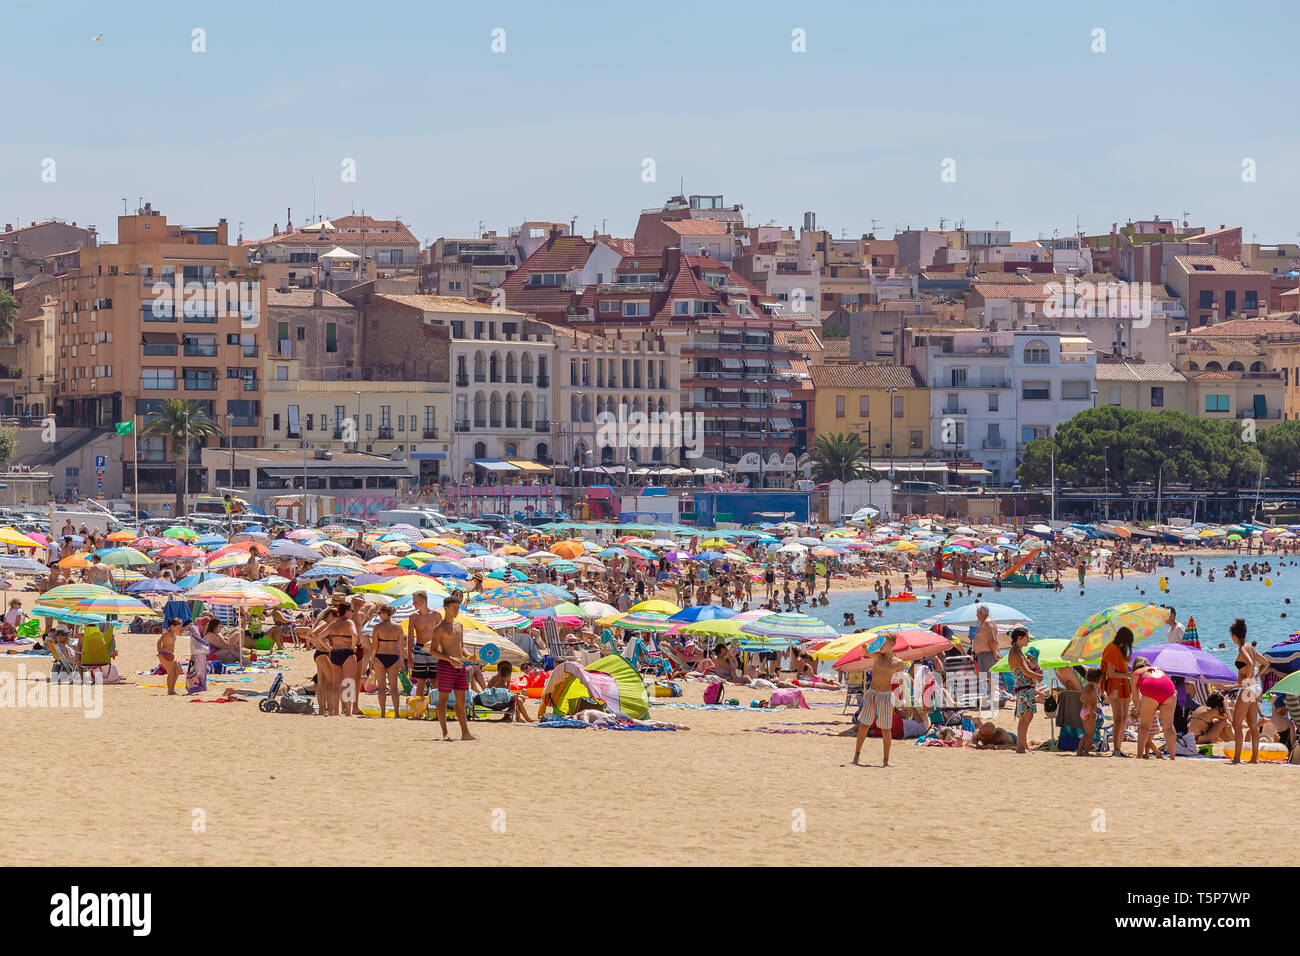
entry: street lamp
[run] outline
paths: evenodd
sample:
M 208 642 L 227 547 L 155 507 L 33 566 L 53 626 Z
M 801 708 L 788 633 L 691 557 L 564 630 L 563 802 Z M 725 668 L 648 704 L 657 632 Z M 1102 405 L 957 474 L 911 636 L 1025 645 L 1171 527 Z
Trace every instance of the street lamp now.
M 1109 520 L 1108 481 L 1108 470 L 1109 446 L 1104 446 L 1104 499 L 1105 517 L 1107 521 Z
M 233 496 L 235 488 L 234 476 L 235 462 L 235 456 L 232 431 L 234 416 L 233 412 L 228 411 L 225 416 L 227 421 L 227 431 L 226 436 L 230 451 L 230 464 L 228 477 L 230 492 Z M 228 517 L 228 531 L 233 528 L 233 521 Z M 233 517 L 233 503 L 229 515 Z
M 355 422 L 354 439 L 355 450 L 359 451 L 361 427 L 361 391 L 354 391 L 357 401 L 357 410 Z
M 894 447 L 893 424 L 894 426 L 894 400 L 893 396 L 901 390 L 891 387 L 886 390 L 888 397 L 887 401 L 889 420 L 890 471 L 890 479 L 891 483 L 895 480 Z

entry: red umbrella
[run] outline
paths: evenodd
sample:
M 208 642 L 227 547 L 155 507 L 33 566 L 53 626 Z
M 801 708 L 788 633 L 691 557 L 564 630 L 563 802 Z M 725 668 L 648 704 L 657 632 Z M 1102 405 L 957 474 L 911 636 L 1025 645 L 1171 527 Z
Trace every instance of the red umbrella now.
M 930 631 L 904 628 L 896 630 L 897 639 L 893 653 L 895 657 L 905 661 L 915 660 L 931 656 L 952 647 L 952 642 Z M 868 670 L 872 667 L 872 656 L 866 649 L 878 635 L 888 629 L 883 629 L 875 635 L 864 635 L 864 642 L 834 662 L 832 668 L 837 671 L 846 672 L 856 672 Z
M 269 553 L 269 546 L 261 542 L 251 541 L 243 541 L 226 545 L 212 552 L 208 557 L 209 562 L 224 555 L 234 553 L 245 553 L 254 552 L 263 555 Z
M 190 559 L 202 557 L 203 552 L 199 549 L 191 546 L 183 545 L 179 545 L 165 548 L 154 553 L 156 557 L 175 559 Z

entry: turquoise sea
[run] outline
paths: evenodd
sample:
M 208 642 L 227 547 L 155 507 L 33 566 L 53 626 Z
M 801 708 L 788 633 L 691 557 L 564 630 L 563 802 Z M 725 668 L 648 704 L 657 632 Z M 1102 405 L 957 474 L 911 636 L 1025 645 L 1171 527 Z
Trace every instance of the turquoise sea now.
M 1235 658 L 1227 628 L 1237 616 L 1246 619 L 1249 639 L 1263 651 L 1300 629 L 1300 557 L 1268 556 L 1236 559 L 1240 565 L 1269 562 L 1273 570 L 1247 581 L 1223 577 L 1222 569 L 1235 560 L 1227 557 L 1201 558 L 1202 570 L 1215 569 L 1215 583 L 1194 576 L 1196 561 L 1177 555 L 1174 568 L 1162 568 L 1154 574 L 1134 574 L 1126 571 L 1123 581 L 1090 576 L 1081 597 L 1075 576 L 1067 577 L 1064 592 L 1047 589 L 978 589 L 968 598 L 949 588 L 935 591 L 935 608 L 925 608 L 924 575 L 915 590 L 919 601 L 891 604 L 882 617 L 870 618 L 865 612 L 874 592 L 832 592 L 829 605 L 807 611 L 844 633 L 843 613 L 854 612 L 858 630 L 883 623 L 912 622 L 943 612 L 943 595 L 952 590 L 954 609 L 981 599 L 1015 607 L 1033 620 L 1029 627 L 1034 638 L 1069 638 L 1088 616 L 1105 608 L 1133 600 L 1173 606 L 1181 623 L 1193 616 L 1203 648 L 1229 663 Z M 1143 644 L 1164 643 L 1168 631 L 1161 629 Z M 1157 580 L 1163 575 L 1169 580 L 1169 592 L 1161 594 Z M 1273 580 L 1271 587 L 1263 582 L 1266 576 Z

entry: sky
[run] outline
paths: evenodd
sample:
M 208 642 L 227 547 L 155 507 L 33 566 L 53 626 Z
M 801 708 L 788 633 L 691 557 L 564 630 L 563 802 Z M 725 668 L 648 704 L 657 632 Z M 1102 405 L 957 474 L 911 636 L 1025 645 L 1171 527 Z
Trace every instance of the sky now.
M 639 212 L 685 189 L 743 204 L 748 224 L 800 225 L 806 210 L 838 236 L 943 225 L 1011 229 L 1015 239 L 1109 231 L 1111 223 L 1160 215 L 1200 225 L 1243 224 L 1246 241 L 1295 242 L 1300 138 L 1293 122 L 1294 11 L 1285 3 L 1156 3 L 1045 4 L 1040 2 L 713 2 L 389 3 L 104 2 L 6 0 L 2 11 L 8 103 L 0 145 L 0 223 L 60 218 L 98 226 L 103 242 L 115 238 L 117 216 L 147 200 L 174 222 L 203 226 L 223 217 L 248 240 L 271 235 L 273 225 L 357 212 L 405 221 L 423 242 L 545 219 L 631 236 Z

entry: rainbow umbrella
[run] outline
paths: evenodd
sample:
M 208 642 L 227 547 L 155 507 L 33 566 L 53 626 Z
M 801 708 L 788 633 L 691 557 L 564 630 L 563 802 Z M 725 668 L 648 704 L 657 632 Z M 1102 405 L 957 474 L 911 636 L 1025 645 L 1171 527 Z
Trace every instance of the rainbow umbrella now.
M 196 540 L 200 536 L 197 532 L 189 528 L 178 526 L 167 528 L 163 533 L 163 537 L 185 540 Z
M 157 612 L 137 599 L 129 596 L 113 593 L 76 598 L 50 600 L 47 593 L 40 602 L 45 606 L 71 613 L 83 615 L 141 615 L 156 616 Z
M 799 613 L 771 613 L 741 626 L 742 633 L 761 637 L 780 638 L 791 640 L 806 640 L 832 638 L 837 635 L 836 630 L 828 624 L 810 615 Z
M 613 626 L 627 630 L 640 630 L 658 632 L 666 632 L 676 624 L 670 620 L 667 614 L 650 610 L 632 611 L 622 615 L 613 622 Z
M 508 584 L 483 591 L 482 600 L 523 613 L 529 613 L 553 607 L 569 599 L 569 593 L 561 588 L 545 584 Z
M 218 570 L 234 567 L 242 567 L 246 565 L 249 557 L 248 553 L 244 552 L 237 553 L 228 553 L 207 561 L 206 566 L 211 569 Z
M 530 622 L 530 618 L 513 610 L 483 601 L 477 601 L 466 606 L 465 613 L 470 615 L 478 622 L 492 629 L 518 627 L 526 626 Z
M 111 580 L 120 585 L 125 584 L 133 584 L 147 579 L 143 573 L 122 567 L 110 568 L 110 574 Z
M 1195 617 L 1189 616 L 1182 636 L 1181 643 L 1197 648 L 1202 648 L 1194 618 Z
M 116 592 L 102 586 L 84 583 L 61 585 L 51 589 L 40 596 L 40 603 L 58 602 L 64 600 L 77 600 L 85 598 L 108 596 L 115 596 Z
M 1127 602 L 1107 609 L 1090 616 L 1078 629 L 1062 655 L 1063 659 L 1073 662 L 1099 658 L 1104 647 L 1113 640 L 1116 632 L 1120 627 L 1128 627 L 1134 634 L 1136 644 L 1148 638 L 1159 628 L 1168 624 L 1169 612 L 1167 608 L 1143 602 Z
M 107 549 L 96 552 L 104 563 L 111 566 L 124 567 L 147 565 L 155 563 L 153 559 L 133 547 L 121 547 L 117 548 Z

